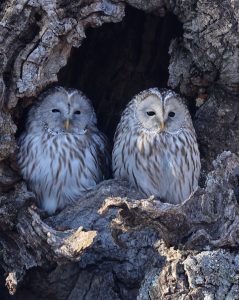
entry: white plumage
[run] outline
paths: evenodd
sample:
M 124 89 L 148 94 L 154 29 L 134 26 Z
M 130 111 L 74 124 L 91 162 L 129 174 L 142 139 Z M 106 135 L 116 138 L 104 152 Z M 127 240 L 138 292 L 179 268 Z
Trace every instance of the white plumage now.
M 176 204 L 180 203 L 189 197 L 192 192 L 197 188 L 200 171 L 200 156 L 196 138 L 190 115 L 185 105 L 180 97 L 170 90 L 158 90 L 156 87 L 142 92 L 134 97 L 128 105 L 123 113 L 119 124 L 116 131 L 114 144 L 112 161 L 114 177 L 121 179 L 126 179 L 138 188 L 148 196 L 153 195 L 160 198 L 165 201 Z
M 95 113 L 90 101 L 80 91 L 74 90 L 67 90 L 61 87 L 57 87 L 49 90 L 41 96 L 40 102 L 29 111 L 25 132 L 23 132 L 18 141 L 19 146 L 18 161 L 22 176 L 28 183 L 30 188 L 35 192 L 38 203 L 42 208 L 50 213 L 54 213 L 57 209 L 62 208 L 67 204 L 78 200 L 81 195 L 93 187 L 102 180 L 109 174 L 109 164 L 110 162 L 107 141 L 106 137 L 97 129 Z

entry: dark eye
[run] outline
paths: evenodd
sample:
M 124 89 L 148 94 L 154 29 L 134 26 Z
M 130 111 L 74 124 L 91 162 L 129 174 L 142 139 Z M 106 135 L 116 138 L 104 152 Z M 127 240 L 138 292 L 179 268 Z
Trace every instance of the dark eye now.
M 59 113 L 61 111 L 57 109 L 52 109 L 52 112 L 55 113 Z
M 169 112 L 168 116 L 170 117 L 174 117 L 175 115 L 175 113 L 173 112 Z
M 147 114 L 148 116 L 152 116 L 156 114 L 155 113 L 154 111 L 148 111 Z
M 74 114 L 80 115 L 81 113 L 81 111 L 75 111 Z

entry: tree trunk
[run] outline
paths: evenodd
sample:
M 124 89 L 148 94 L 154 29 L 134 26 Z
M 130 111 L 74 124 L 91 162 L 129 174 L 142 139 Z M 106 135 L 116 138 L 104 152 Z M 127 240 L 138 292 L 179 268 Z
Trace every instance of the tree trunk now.
M 239 4 L 235 1 L 177 0 L 71 0 L 3 0 L 0 5 L 0 203 L 0 298 L 10 299 L 50 299 L 69 300 L 78 299 L 139 299 L 238 299 L 239 253 L 239 207 L 237 201 L 239 195 L 237 179 L 239 175 L 239 116 L 238 111 L 239 101 Z M 16 139 L 23 130 L 26 112 L 41 91 L 54 84 L 79 88 L 91 98 L 99 118 L 99 126 L 112 139 L 120 114 L 131 97 L 143 89 L 155 86 L 175 89 L 186 97 L 192 114 L 201 152 L 202 171 L 199 189 L 181 205 L 171 205 L 152 198 L 146 199 L 126 183 L 113 180 L 104 181 L 75 204 L 66 208 L 53 216 L 49 216 L 34 206 L 34 194 L 28 190 L 18 172 L 15 161 Z

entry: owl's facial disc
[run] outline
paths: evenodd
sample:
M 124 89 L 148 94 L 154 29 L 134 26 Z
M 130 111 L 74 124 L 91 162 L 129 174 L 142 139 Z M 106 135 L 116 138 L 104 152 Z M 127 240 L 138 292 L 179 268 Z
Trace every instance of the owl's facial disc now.
M 165 99 L 164 99 L 163 103 L 164 107 L 164 117 L 166 125 L 166 131 L 171 132 L 176 132 L 187 124 L 186 119 L 190 118 L 189 117 L 186 106 L 174 96 L 169 97 Z
M 50 130 L 60 133 L 60 132 L 79 133 L 85 130 L 89 126 L 96 124 L 96 119 L 94 111 L 92 106 L 87 98 L 82 94 L 77 91 L 70 92 L 64 91 L 57 91 L 52 94 L 47 96 L 42 102 L 38 109 L 41 120 Z
M 163 109 L 163 105 L 162 107 L 161 101 L 157 95 L 149 95 L 138 104 L 137 109 L 137 117 L 142 126 L 147 129 L 152 130 L 157 130 L 155 131 L 163 130 L 165 126 L 164 122 L 163 113 L 164 115 Z
M 91 104 L 88 99 L 84 96 L 81 95 L 77 92 L 73 92 L 70 96 L 70 106 L 69 110 L 70 120 L 72 124 L 72 126 L 76 131 L 79 130 L 85 130 L 86 128 L 96 124 L 96 116 L 93 108 Z
M 185 120 L 185 108 L 176 98 L 172 97 L 163 99 L 158 96 L 153 94 L 148 96 L 139 103 L 137 107 L 137 116 L 139 121 L 143 127 L 149 130 L 163 132 L 161 131 L 171 132 L 176 131 L 180 129 Z

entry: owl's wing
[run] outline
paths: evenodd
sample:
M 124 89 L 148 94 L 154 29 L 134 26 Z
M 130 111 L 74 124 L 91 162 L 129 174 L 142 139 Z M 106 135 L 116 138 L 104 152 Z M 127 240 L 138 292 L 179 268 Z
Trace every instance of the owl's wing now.
M 94 132 L 92 135 L 92 137 L 94 141 L 97 146 L 97 155 L 102 173 L 103 173 L 104 179 L 108 179 L 110 177 L 111 173 L 111 158 L 110 153 L 111 153 L 108 139 L 102 132 L 98 131 L 99 132 Z

